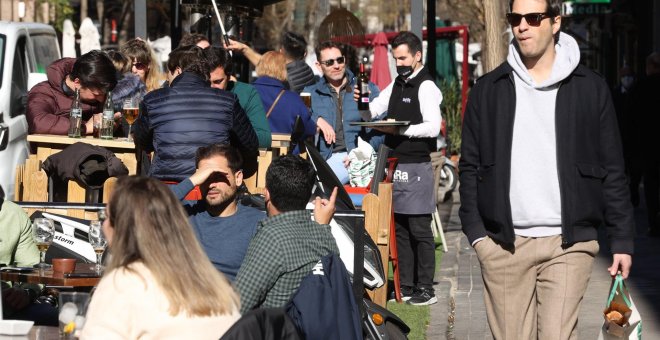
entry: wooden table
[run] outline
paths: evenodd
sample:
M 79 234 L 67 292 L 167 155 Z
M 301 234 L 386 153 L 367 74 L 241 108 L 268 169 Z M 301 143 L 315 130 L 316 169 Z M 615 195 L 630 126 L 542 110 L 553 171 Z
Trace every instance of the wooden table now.
M 137 173 L 137 159 L 135 153 L 135 144 L 132 142 L 127 142 L 125 138 L 117 138 L 110 140 L 98 139 L 91 136 L 85 136 L 81 138 L 70 138 L 66 136 L 58 135 L 35 134 L 26 136 L 32 150 L 36 149 L 36 153 L 38 161 L 43 161 L 51 155 L 58 152 L 71 145 L 80 142 L 107 148 L 112 151 L 127 167 L 131 176 Z
M 60 273 L 55 273 L 51 270 L 42 270 L 36 269 L 32 272 L 26 273 L 10 272 L 0 271 L 0 278 L 4 281 L 8 281 L 26 283 L 43 284 L 52 286 L 75 287 L 93 287 L 97 285 L 101 278 L 99 277 L 79 277 L 69 278 L 65 277 Z M 96 264 L 82 263 L 77 263 L 76 266 L 75 273 L 95 273 L 94 268 Z
M 290 145 L 290 134 L 282 133 L 272 133 L 272 137 L 271 146 L 272 150 L 279 149 L 279 155 L 286 155 L 289 147 Z

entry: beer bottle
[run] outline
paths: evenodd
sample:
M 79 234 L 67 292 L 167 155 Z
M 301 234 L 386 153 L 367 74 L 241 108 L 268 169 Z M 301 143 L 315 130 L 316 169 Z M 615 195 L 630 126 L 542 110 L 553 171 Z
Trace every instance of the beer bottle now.
M 357 79 L 358 81 L 359 98 L 358 103 L 358 110 L 369 110 L 369 79 L 365 71 L 364 63 L 360 63 L 360 72 Z
M 81 130 L 82 110 L 81 106 L 80 99 L 79 89 L 76 89 L 75 92 L 74 97 L 70 111 L 70 126 L 68 132 L 68 137 L 75 138 L 81 138 Z
M 108 91 L 105 102 L 103 110 L 101 125 L 100 138 L 103 139 L 113 139 L 114 121 L 114 107 L 112 99 L 112 91 Z

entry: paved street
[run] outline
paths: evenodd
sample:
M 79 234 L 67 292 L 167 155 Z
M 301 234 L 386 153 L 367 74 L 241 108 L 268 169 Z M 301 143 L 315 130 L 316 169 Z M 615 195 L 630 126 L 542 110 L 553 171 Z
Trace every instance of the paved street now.
M 453 204 L 448 203 L 441 210 L 446 238 L 449 248 L 436 272 L 436 282 L 435 289 L 439 302 L 431 307 L 431 320 L 427 333 L 427 339 L 492 339 L 488 327 L 483 298 L 483 287 L 478 260 L 474 251 L 461 231 L 458 215 L 459 197 L 455 193 Z M 627 284 L 643 319 L 643 339 L 660 339 L 660 239 L 647 238 L 644 210 L 638 207 L 635 212 L 638 229 L 636 241 L 636 253 L 633 258 L 633 269 Z M 601 239 L 601 251 L 595 262 L 589 286 L 580 311 L 578 330 L 579 339 L 597 339 L 602 323 L 602 313 L 609 290 L 611 279 L 606 270 L 611 260 L 603 235 Z

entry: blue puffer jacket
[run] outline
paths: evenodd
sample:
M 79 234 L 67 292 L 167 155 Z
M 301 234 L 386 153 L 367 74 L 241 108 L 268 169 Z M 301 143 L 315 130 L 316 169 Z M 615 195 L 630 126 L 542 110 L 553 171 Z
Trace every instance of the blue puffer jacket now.
M 353 89 L 356 83 L 356 79 L 350 70 L 346 69 L 346 76 L 348 80 L 348 84 L 342 98 L 344 139 L 347 151 L 348 153 L 357 146 L 357 138 L 358 136 L 372 145 L 376 151 L 379 145 L 384 141 L 384 135 L 378 131 L 356 126 L 351 126 L 349 122 L 358 122 L 362 120 L 358 110 L 356 101 L 354 100 Z M 318 122 L 318 118 L 322 118 L 332 126 L 336 130 L 336 121 L 337 103 L 332 94 L 326 79 L 323 77 L 315 84 L 304 88 L 303 92 L 307 92 L 311 93 L 312 103 L 312 118 L 314 122 Z M 321 133 L 319 138 L 318 147 L 321 154 L 326 159 L 331 157 L 334 144 L 327 144 Z M 370 82 L 369 87 L 371 92 L 370 97 L 370 101 L 379 95 L 380 91 L 376 85 Z
M 175 78 L 170 87 L 152 91 L 145 96 L 141 106 L 141 114 L 134 127 L 136 146 L 141 147 L 147 152 L 155 151 L 149 175 L 162 180 L 182 181 L 195 172 L 195 152 L 200 147 L 215 143 L 230 143 L 230 138 L 233 146 L 246 150 L 257 150 L 258 140 L 247 116 L 240 106 L 236 95 L 227 91 L 211 88 L 207 82 L 193 73 L 185 72 Z

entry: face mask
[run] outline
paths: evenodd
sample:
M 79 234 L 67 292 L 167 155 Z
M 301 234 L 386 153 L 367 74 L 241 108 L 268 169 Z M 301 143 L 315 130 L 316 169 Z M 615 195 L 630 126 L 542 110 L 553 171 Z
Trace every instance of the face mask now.
M 402 77 L 405 78 L 406 78 L 412 74 L 413 72 L 413 67 L 411 66 L 396 66 L 397 74 Z
M 628 89 L 632 86 L 634 79 L 632 76 L 625 76 L 621 78 L 621 83 L 624 88 Z

